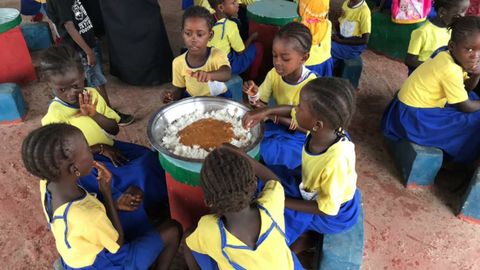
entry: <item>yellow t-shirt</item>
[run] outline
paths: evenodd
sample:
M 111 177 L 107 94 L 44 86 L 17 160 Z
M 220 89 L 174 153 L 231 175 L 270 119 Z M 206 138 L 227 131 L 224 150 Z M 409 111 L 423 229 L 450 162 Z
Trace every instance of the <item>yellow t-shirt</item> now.
M 415 30 L 411 33 L 411 37 L 408 49 L 408 53 L 414 55 L 418 55 L 418 60 L 423 62 L 430 58 L 433 52 L 434 52 L 440 47 L 448 45 L 451 35 L 451 31 L 446 28 L 442 28 L 437 26 L 433 24 L 429 21 L 426 21 L 422 26 Z
M 353 37 L 360 37 L 364 34 L 371 33 L 371 12 L 365 0 L 359 7 L 352 8 L 348 7 L 348 0 L 343 3 L 342 7 L 343 15 L 339 18 L 340 28 L 340 34 L 344 37 L 348 38 Z
M 331 32 L 328 34 L 328 30 L 329 26 L 331 31 L 331 22 L 328 19 L 329 8 L 330 0 L 298 0 L 298 12 L 302 20 L 302 24 L 306 25 L 308 29 L 309 28 L 312 35 L 312 44 L 317 45 L 321 44 L 325 40 L 331 40 Z
M 268 73 L 263 83 L 259 87 L 260 100 L 265 103 L 268 103 L 272 94 L 275 101 L 278 106 L 283 105 L 290 105 L 295 106 L 299 104 L 300 95 L 300 91 L 305 84 L 314 79 L 317 78 L 316 74 L 312 72 L 304 66 L 302 75 L 299 81 L 295 84 L 290 84 L 284 81 L 284 80 L 276 71 L 273 67 Z
M 107 216 L 104 205 L 92 195 L 87 193 L 84 197 L 73 202 L 64 204 L 55 210 L 53 214 L 53 219 L 49 226 L 55 239 L 57 250 L 67 265 L 73 268 L 80 268 L 90 266 L 94 263 L 97 255 L 104 249 L 108 250 L 111 253 L 116 253 L 120 247 L 117 242 L 119 236 L 116 230 Z M 49 217 L 44 206 L 45 206 L 46 180 L 40 180 L 40 190 L 42 205 L 47 221 L 49 221 Z M 66 213 L 66 221 L 61 217 Z
M 242 52 L 245 48 L 243 41 L 240 35 L 238 27 L 236 23 L 226 18 L 223 18 L 215 23 L 213 28 L 214 34 L 213 38 L 209 41 L 208 46 L 217 48 L 222 50 L 228 55 L 232 49 L 237 52 Z
M 326 26 L 326 36 L 327 38 L 322 39 L 318 45 L 312 45 L 310 52 L 310 55 L 308 59 L 305 64 L 307 66 L 312 66 L 320 64 L 331 58 L 331 43 L 332 29 L 332 25 L 331 23 L 328 19 L 325 24 Z
M 330 147 L 323 154 L 313 155 L 308 153 L 306 148 L 310 137 L 308 136 L 302 152 L 302 180 L 303 190 L 301 187 L 301 192 L 309 193 L 317 202 L 319 210 L 326 214 L 334 216 L 337 215 L 342 204 L 351 200 L 354 196 L 356 189 L 357 174 L 355 168 L 356 157 L 354 144 L 344 137 Z
M 468 100 L 468 94 L 465 89 L 464 82 L 466 75 L 462 67 L 455 63 L 449 52 L 441 52 L 433 59 L 428 60 L 417 68 L 406 80 L 398 94 L 399 100 L 409 106 L 419 108 L 441 108 L 445 107 L 446 103 L 453 104 L 459 103 Z
M 194 5 L 199 6 L 201 6 L 205 8 L 212 14 L 216 13 L 215 12 L 215 10 L 211 8 L 210 4 L 209 4 L 208 0 L 194 0 Z
M 226 243 L 229 245 L 238 246 L 241 248 L 235 248 L 227 247 L 224 249 L 228 256 L 231 260 L 245 269 L 262 269 L 289 270 L 293 269 L 293 262 L 292 253 L 287 244 L 284 235 L 275 227 L 262 243 L 255 250 L 249 249 L 246 245 L 225 229 L 226 237 Z M 219 269 L 234 269 L 222 254 L 220 229 L 218 223 L 218 216 L 214 215 L 206 215 L 201 218 L 196 229 L 186 240 L 188 247 L 192 250 L 196 252 L 208 255 L 218 264 Z M 269 211 L 274 221 L 276 222 L 283 232 L 285 231 L 284 216 L 284 210 L 285 200 L 283 187 L 278 181 L 270 180 L 266 184 L 257 201 L 262 206 Z M 260 210 L 261 226 L 260 235 L 264 235 L 272 225 L 272 219 L 262 210 Z
M 91 117 L 85 116 L 81 116 L 77 117 L 76 114 L 79 112 L 78 108 L 73 107 L 57 98 L 55 98 L 50 104 L 46 115 L 41 119 L 42 126 L 54 123 L 64 123 L 69 124 L 78 128 L 81 130 L 89 145 L 90 146 L 97 144 L 113 145 L 113 141 L 112 136 L 102 129 Z M 92 94 L 92 99 L 98 101 L 96 108 L 97 113 L 101 114 L 110 119 L 115 120 L 118 124 L 120 118 L 116 112 L 108 106 L 102 96 L 97 91 L 95 88 L 85 88 L 85 90 Z
M 205 83 L 199 82 L 188 74 L 188 71 L 199 71 L 199 70 L 208 72 L 212 71 L 216 71 L 221 68 L 219 67 L 226 66 L 230 67 L 230 64 L 227 55 L 221 50 L 217 48 L 209 48 L 209 55 L 206 61 L 202 66 L 196 67 L 192 67 L 187 63 L 186 58 L 188 51 L 174 59 L 172 65 L 173 78 L 172 82 L 173 86 L 180 88 L 186 88 L 186 91 L 192 96 L 212 96 L 210 88 L 209 83 Z M 223 93 L 227 91 L 227 87 L 224 83 L 223 86 L 224 90 L 219 93 Z

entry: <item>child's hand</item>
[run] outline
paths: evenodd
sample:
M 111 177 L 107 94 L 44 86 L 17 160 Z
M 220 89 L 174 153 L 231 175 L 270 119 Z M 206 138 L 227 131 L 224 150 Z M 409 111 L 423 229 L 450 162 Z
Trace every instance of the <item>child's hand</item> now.
M 163 103 L 166 104 L 170 103 L 170 102 L 174 101 L 173 93 L 170 91 L 166 91 L 165 93 L 164 91 L 163 99 Z
M 332 40 L 336 42 L 341 42 L 341 38 L 336 34 L 332 34 Z
M 80 106 L 79 111 L 76 116 L 87 116 L 92 117 L 96 115 L 97 114 L 96 107 L 98 103 L 98 100 L 93 101 L 92 98 L 92 94 L 89 92 L 86 92 L 79 94 L 79 104 Z
M 467 69 L 466 68 L 467 73 L 474 75 L 479 75 L 480 73 L 480 63 L 476 63 L 478 64 L 474 65 L 471 67 Z
M 99 154 L 100 154 L 110 159 L 114 166 L 117 167 L 121 166 L 125 164 L 129 161 L 119 150 L 114 147 L 107 145 L 103 145 L 103 149 L 102 150 Z
M 102 193 L 110 193 L 111 191 L 111 180 L 112 176 L 110 172 L 104 165 L 94 160 L 93 167 L 97 169 L 98 173 L 97 179 L 99 184 L 99 188 Z
M 143 198 L 144 194 L 142 190 L 139 188 L 135 186 L 130 186 L 120 197 L 116 202 L 115 205 L 117 210 L 126 211 L 134 211 L 141 205 Z
M 190 72 L 190 76 L 196 79 L 197 79 L 198 82 L 202 82 L 205 83 L 209 81 L 212 81 L 211 74 L 209 72 L 201 71 Z
M 242 122 L 242 124 L 245 129 L 249 129 L 264 120 L 268 115 L 266 109 L 258 109 L 260 110 L 251 111 L 247 112 L 243 117 Z
M 258 86 L 251 80 L 244 82 L 243 87 L 243 92 L 247 94 L 249 96 L 255 96 L 258 92 Z
M 87 57 L 87 62 L 90 67 L 95 67 L 96 63 L 96 60 L 95 55 L 92 49 L 88 50 L 90 51 L 85 52 Z

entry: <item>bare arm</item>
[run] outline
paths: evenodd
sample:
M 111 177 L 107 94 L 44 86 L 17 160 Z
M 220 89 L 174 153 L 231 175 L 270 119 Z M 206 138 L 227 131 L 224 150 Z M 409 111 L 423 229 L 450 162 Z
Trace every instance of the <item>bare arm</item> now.
M 330 216 L 319 210 L 318 206 L 316 201 L 310 201 L 294 199 L 290 198 L 286 198 L 285 201 L 285 207 L 296 211 L 310 213 L 319 215 Z
M 415 69 L 423 63 L 423 62 L 418 60 L 418 55 L 415 55 L 407 53 L 407 55 L 405 59 L 405 63 L 409 68 L 414 69 Z
M 99 113 L 98 113 L 91 117 L 102 129 L 103 129 L 107 132 L 112 135 L 117 135 L 119 131 L 119 127 L 116 121 L 112 119 L 108 118 L 103 115 Z
M 213 71 L 209 72 L 210 76 L 210 78 L 212 81 L 216 81 L 225 82 L 231 79 L 231 68 L 227 66 L 221 66 L 217 71 Z
M 461 111 L 466 113 L 475 112 L 480 110 L 480 101 L 476 100 L 468 100 L 460 103 L 454 104 L 452 104 L 452 105 Z
M 93 50 L 88 45 L 75 27 L 73 22 L 71 21 L 67 21 L 64 25 L 65 28 L 67 32 L 73 40 L 86 54 L 88 58 L 92 58 L 95 59 L 94 56 Z
M 480 74 L 469 74 L 470 78 L 465 81 L 465 89 L 468 91 L 470 91 L 476 88 L 479 82 L 480 76 Z
M 362 37 L 353 37 L 347 38 L 341 37 L 337 35 L 332 35 L 332 39 L 336 42 L 341 44 L 352 45 L 364 45 L 368 44 L 370 34 L 368 33 L 364 34 L 363 33 Z

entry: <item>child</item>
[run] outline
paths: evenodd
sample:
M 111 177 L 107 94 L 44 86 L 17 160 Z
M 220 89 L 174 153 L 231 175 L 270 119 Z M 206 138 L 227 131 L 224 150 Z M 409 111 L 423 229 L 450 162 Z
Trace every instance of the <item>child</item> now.
M 428 20 L 420 27 L 412 32 L 405 63 L 407 66 L 410 74 L 421 64 L 431 57 L 438 49 L 447 45 L 450 38 L 450 31 L 448 28 L 452 22 L 453 19 L 464 16 L 469 4 L 469 0 L 452 1 L 448 0 L 436 0 L 434 6 L 437 11 L 437 16 L 430 20 Z
M 48 48 L 43 54 L 39 66 L 41 77 L 46 80 L 55 97 L 49 106 L 48 111 L 42 119 L 42 125 L 54 123 L 65 123 L 78 127 L 84 135 L 94 155 L 95 160 L 105 163 L 108 169 L 112 171 L 113 177 L 113 197 L 118 203 L 119 208 L 123 210 L 134 210 L 140 207 L 142 194 L 145 193 L 144 205 L 149 208 L 158 207 L 166 198 L 165 175 L 159 164 L 157 155 L 152 151 L 142 146 L 119 141 L 115 141 L 111 138 L 118 133 L 119 129 L 117 124 L 119 117 L 106 103 L 99 93 L 93 88 L 84 88 L 84 75 L 78 54 L 70 47 L 62 46 Z M 94 170 L 90 175 L 80 178 L 80 184 L 90 192 L 99 193 L 99 187 L 96 179 L 96 173 Z M 136 224 L 131 224 L 133 230 Z
M 336 34 L 332 34 L 332 56 L 334 60 L 335 67 L 339 61 L 358 58 L 366 48 L 369 38 L 371 30 L 371 15 L 370 10 L 365 0 L 346 0 L 342 6 L 342 14 L 336 26 Z
M 286 232 L 289 240 L 293 242 L 302 234 L 307 231 L 313 231 L 324 234 L 340 233 L 355 225 L 359 214 L 360 194 L 356 186 L 357 176 L 355 169 L 355 154 L 354 145 L 347 136 L 345 130 L 354 114 L 355 102 L 354 90 L 350 83 L 343 79 L 337 78 L 318 78 L 307 83 L 302 89 L 300 95 L 300 102 L 298 106 L 282 106 L 274 108 L 265 108 L 250 112 L 244 116 L 243 123 L 248 128 L 256 124 L 266 117 L 291 115 L 297 121 L 299 126 L 309 131 L 303 147 L 301 173 L 283 170 L 279 167 L 270 167 L 279 175 L 286 192 L 285 209 Z M 298 243 L 293 243 L 292 249 L 298 252 Z
M 312 45 L 310 51 L 310 56 L 305 64 L 307 68 L 315 72 L 318 76 L 327 77 L 333 76 L 333 60 L 331 56 L 331 47 L 332 25 L 328 17 L 330 0 L 298 0 L 298 12 L 302 19 L 302 23 L 310 30 L 312 37 Z
M 230 19 L 238 15 L 239 6 L 236 0 L 209 0 L 210 4 L 215 10 L 214 18 L 217 20 L 213 28 L 214 34 L 213 39 L 209 42 L 209 46 L 215 47 L 220 49 L 226 53 L 231 64 L 232 74 L 240 74 L 250 69 L 247 78 L 254 79 L 257 77 L 263 55 L 263 48 L 257 43 L 252 43 L 256 38 L 258 34 L 255 32 L 243 43 L 237 24 Z
M 291 251 L 288 246 L 284 231 L 284 191 L 276 176 L 269 170 L 258 162 L 230 146 L 224 146 L 213 151 L 205 158 L 201 173 L 201 186 L 205 196 L 205 202 L 212 210 L 213 214 L 207 215 L 201 218 L 195 231 L 186 237 L 185 256 L 189 269 L 224 269 L 273 269 L 280 270 L 303 269 L 295 255 Z M 257 186 L 257 177 L 266 181 L 265 186 L 256 200 L 254 196 Z
M 441 52 L 433 59 L 426 62 L 417 68 L 405 82 L 397 95 L 384 112 L 382 123 L 382 129 L 385 136 L 394 141 L 404 139 L 420 145 L 436 147 L 442 149 L 448 158 L 454 162 L 469 163 L 477 160 L 480 147 L 480 102 L 476 94 L 470 91 L 477 85 L 480 77 L 480 17 L 469 16 L 455 20 L 451 28 L 451 39 L 448 44 L 448 51 Z
M 285 105 L 296 106 L 299 102 L 300 89 L 308 82 L 318 77 L 314 73 L 304 66 L 309 56 L 312 37 L 308 28 L 300 23 L 289 23 L 280 29 L 277 33 L 273 42 L 273 63 L 274 67 L 267 75 L 264 82 L 258 88 L 253 81 L 245 81 L 243 89 L 249 96 L 249 100 L 257 106 L 265 106 L 269 101 L 272 95 L 277 105 Z M 295 126 L 289 117 L 273 117 L 270 122 L 267 122 L 264 138 L 261 143 L 261 156 L 266 165 L 284 165 L 291 169 L 298 167 L 301 161 L 301 148 L 305 140 L 305 134 Z
M 47 3 L 47 10 L 49 17 L 55 25 L 62 41 L 74 47 L 79 52 L 88 86 L 97 88 L 102 96 L 105 100 L 109 107 L 110 103 L 105 86 L 107 81 L 104 75 L 102 67 L 101 49 L 96 39 L 94 32 L 93 25 L 82 3 L 83 0 L 49 0 Z M 116 111 L 121 117 L 119 124 L 123 126 L 131 124 L 134 120 L 133 116 Z
M 213 38 L 213 17 L 205 8 L 198 6 L 193 6 L 184 12 L 182 24 L 182 36 L 185 44 L 188 49 L 185 53 L 175 58 L 172 64 L 173 74 L 173 79 L 172 83 L 177 91 L 167 93 L 164 98 L 165 103 L 185 97 L 192 96 L 218 96 L 231 98 L 232 94 L 228 90 L 224 82 L 228 81 L 231 77 L 231 68 L 226 54 L 221 49 L 215 48 L 207 47 L 208 42 Z
M 24 141 L 22 147 L 22 156 L 26 169 L 32 174 L 40 178 L 40 187 L 43 209 L 56 243 L 57 250 L 60 254 L 64 269 L 149 269 L 153 264 L 156 269 L 168 269 L 176 253 L 179 243 L 181 233 L 178 223 L 172 220 L 166 221 L 156 228 L 151 226 L 150 230 L 140 232 L 138 237 L 126 241 L 111 192 L 111 174 L 102 164 L 94 161 L 87 143 L 80 130 L 76 127 L 64 124 L 52 124 L 40 128 L 30 133 Z M 88 175 L 94 167 L 99 173 L 97 178 L 100 191 L 104 197 L 103 204 L 76 183 L 80 177 Z M 148 218 L 142 221 L 148 223 Z

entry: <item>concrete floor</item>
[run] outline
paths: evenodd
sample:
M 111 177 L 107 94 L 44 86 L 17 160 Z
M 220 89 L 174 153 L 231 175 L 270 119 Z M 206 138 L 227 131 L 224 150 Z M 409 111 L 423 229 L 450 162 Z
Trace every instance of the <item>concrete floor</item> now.
M 406 77 L 406 67 L 400 63 L 368 51 L 363 56 L 364 68 L 358 94 L 357 111 L 349 131 L 356 145 L 359 180 L 358 185 L 362 191 L 365 211 L 365 249 L 363 269 L 480 269 L 480 226 L 463 222 L 455 217 L 454 212 L 463 193 L 454 187 L 466 177 L 465 173 L 442 171 L 437 185 L 431 190 L 406 190 L 401 183 L 400 177 L 386 148 L 379 130 L 380 119 L 384 109 Z M 44 82 L 37 82 L 21 86 L 28 108 L 26 122 L 13 126 L 0 126 L 0 136 L 3 142 L 0 146 L 0 214 L 0 259 L 3 269 L 49 269 L 58 255 L 41 209 L 38 188 L 38 180 L 28 174 L 23 168 L 19 153 L 21 142 L 28 132 L 39 126 L 41 117 L 45 113 L 51 96 Z M 113 104 L 123 111 L 134 113 L 138 120 L 132 125 L 121 129 L 119 139 L 141 144 L 148 145 L 146 130 L 148 120 L 152 113 L 161 107 L 161 95 L 166 86 L 152 87 L 135 87 L 127 85 L 109 75 L 108 89 Z M 170 0 L 159 0 L 172 47 L 178 53 L 182 41 L 179 34 L 180 16 L 180 1 Z M 0 7 L 19 7 L 19 0 L 0 0 Z M 181 269 L 183 264 L 179 260 L 174 268 Z

